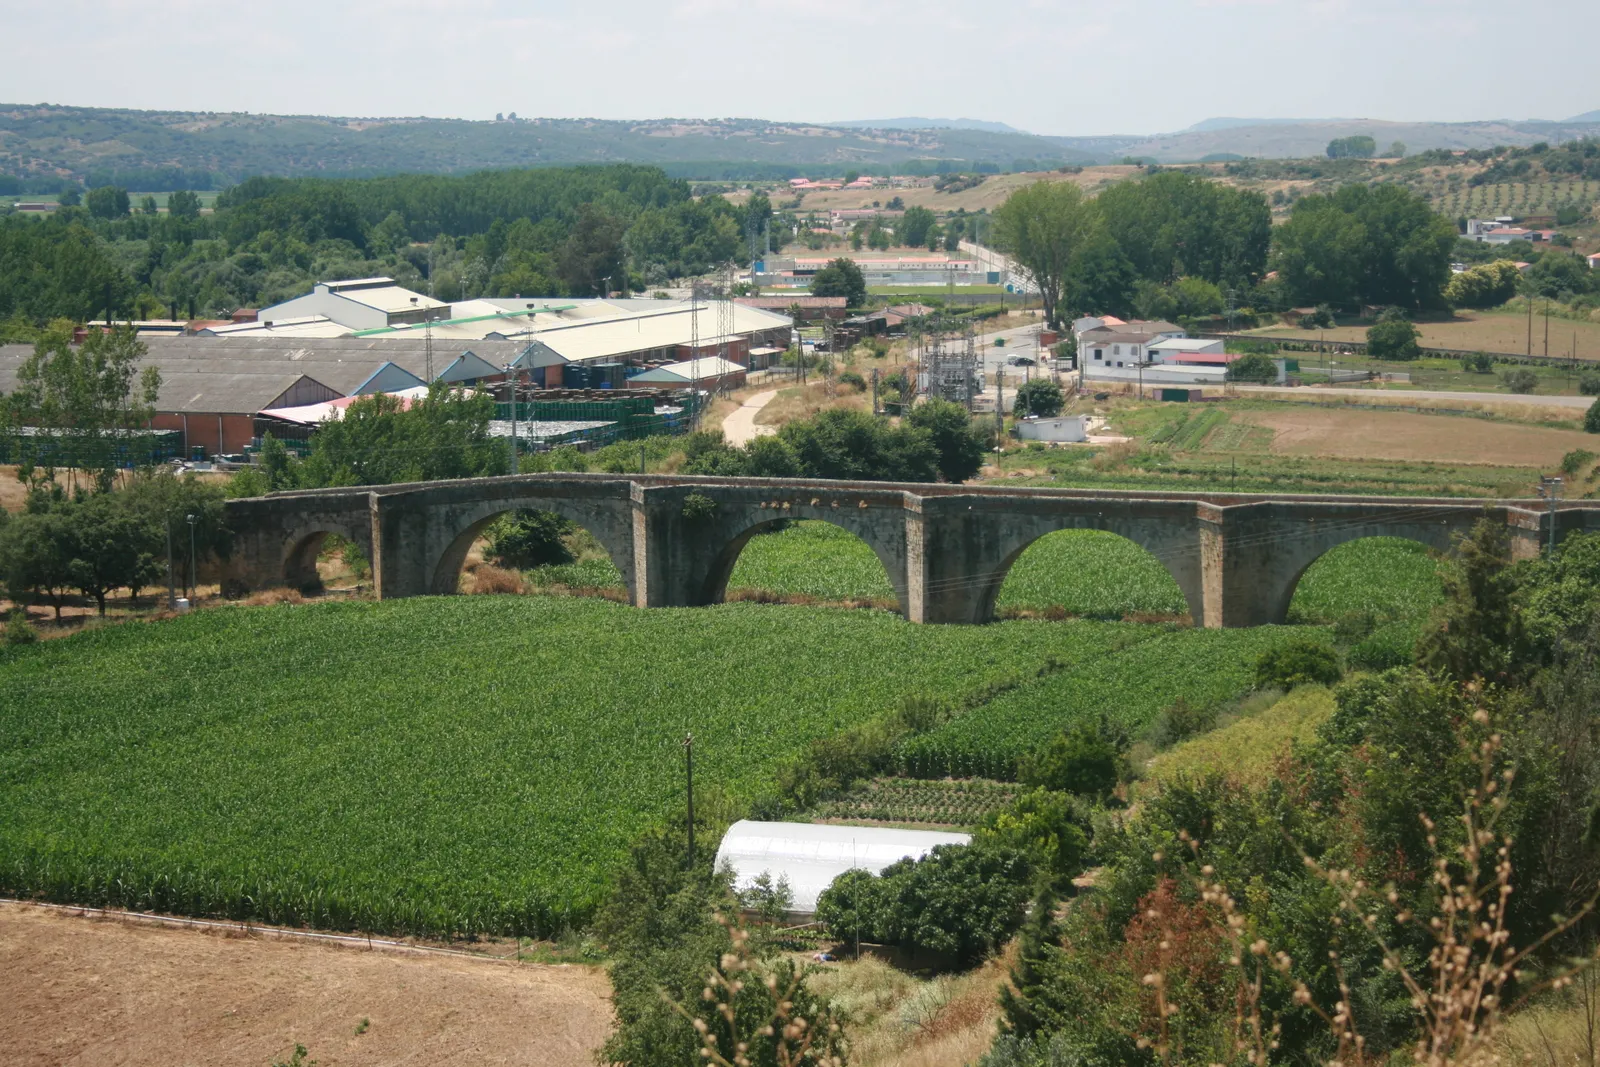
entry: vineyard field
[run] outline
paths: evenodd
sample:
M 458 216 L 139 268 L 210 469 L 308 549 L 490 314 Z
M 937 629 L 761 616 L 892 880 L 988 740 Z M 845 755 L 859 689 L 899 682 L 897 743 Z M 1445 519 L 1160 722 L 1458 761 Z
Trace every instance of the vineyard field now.
M 915 627 L 886 612 L 749 604 L 643 611 L 594 598 L 477 596 L 214 609 L 169 621 L 122 625 L 0 653 L 0 894 L 272 922 L 411 933 L 546 933 L 587 919 L 631 840 L 680 805 L 683 734 L 695 733 L 697 782 L 739 800 L 771 789 L 777 766 L 815 738 L 886 713 L 909 693 L 961 700 L 1055 670 L 1062 680 L 1142 630 L 1132 624 L 1006 622 L 986 627 Z
M 1060 731 L 1086 719 L 1104 716 L 1109 724 L 1136 736 L 1181 697 L 1194 707 L 1214 706 L 1235 699 L 1252 689 L 1256 660 L 1269 648 L 1306 632 L 1306 628 L 1273 627 L 1227 630 L 1185 629 L 1146 626 L 1128 628 L 1123 640 L 1096 659 L 1071 671 L 1048 674 L 1007 692 L 930 732 L 905 741 L 900 752 L 901 769 L 907 776 L 921 778 L 981 776 L 1003 780 L 1015 779 L 1018 759 Z
M 922 780 L 903 778 L 878 778 L 859 786 L 845 795 L 823 803 L 810 813 L 812 819 L 848 823 L 882 823 L 973 828 L 992 813 L 1008 805 L 1017 796 L 1018 788 L 1015 784 L 980 779 Z

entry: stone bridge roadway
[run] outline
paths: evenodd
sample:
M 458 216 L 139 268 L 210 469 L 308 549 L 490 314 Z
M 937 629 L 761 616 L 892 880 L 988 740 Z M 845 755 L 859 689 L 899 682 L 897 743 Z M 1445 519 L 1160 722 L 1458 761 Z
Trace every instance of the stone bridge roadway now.
M 1311 563 L 1338 544 L 1373 536 L 1404 537 L 1441 550 L 1485 515 L 1510 527 L 1518 556 L 1536 554 L 1554 524 L 1558 539 L 1575 530 L 1600 530 L 1600 505 L 1567 503 L 1552 515 L 1540 501 L 1513 501 L 1042 489 L 981 486 L 601 474 L 539 474 L 481 479 L 291 492 L 227 503 L 237 542 L 226 576 L 245 588 L 315 585 L 317 554 L 325 537 L 334 532 L 362 545 L 372 562 L 376 592 L 382 598 L 455 593 L 465 554 L 487 524 L 510 508 L 552 510 L 588 529 L 610 553 L 636 606 L 695 606 L 720 602 L 740 550 L 751 537 L 785 519 L 821 519 L 846 529 L 874 549 L 893 585 L 901 612 L 912 622 L 977 624 L 992 618 L 997 593 L 1012 563 L 1037 538 L 1064 528 L 1112 531 L 1145 547 L 1168 569 L 1182 591 L 1193 619 L 1209 628 L 1283 622 L 1297 581 Z M 711 508 L 684 506 L 691 493 L 710 499 Z

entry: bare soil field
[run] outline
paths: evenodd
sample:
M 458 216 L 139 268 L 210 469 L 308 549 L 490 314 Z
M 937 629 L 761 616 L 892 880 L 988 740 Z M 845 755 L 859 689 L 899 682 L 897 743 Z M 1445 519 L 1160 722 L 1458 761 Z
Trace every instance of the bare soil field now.
M 1458 312 L 1453 320 L 1441 322 L 1418 322 L 1421 346 L 1516 354 L 1525 354 L 1528 347 L 1528 322 L 1526 316 L 1513 313 L 1465 312 Z M 1554 357 L 1566 357 L 1576 338 L 1576 356 L 1581 360 L 1600 360 L 1600 323 L 1551 318 L 1549 325 L 1549 354 Z M 1275 327 L 1258 331 L 1261 335 L 1297 340 L 1366 341 L 1366 327 L 1342 326 L 1322 331 Z M 1532 355 L 1544 355 L 1544 319 L 1536 316 L 1533 325 Z
M 1137 166 L 1087 166 L 1079 174 L 1066 174 L 1056 171 L 1015 173 L 990 176 L 976 187 L 953 193 L 940 192 L 930 186 L 913 188 L 882 188 L 809 192 L 803 197 L 801 211 L 822 211 L 844 208 L 871 207 L 875 199 L 882 205 L 898 195 L 906 207 L 920 205 L 940 213 L 962 209 L 972 212 L 982 209 L 993 211 L 1016 189 L 1041 181 L 1071 181 L 1091 192 L 1105 184 L 1118 182 L 1142 171 Z M 790 198 L 783 189 L 777 189 L 770 194 L 775 203 Z
M 418 955 L 92 919 L 25 906 L 0 905 L 0 1039 L 10 1063 L 28 1067 L 162 1063 L 174 1066 L 232 1064 L 264 1067 L 290 1057 L 297 1042 L 323 1067 L 411 1063 L 435 1065 L 587 1065 L 611 1027 L 608 980 L 601 969 L 590 966 L 517 964 L 440 955 Z
M 1234 419 L 1272 430 L 1271 452 L 1284 454 L 1346 458 L 1517 466 L 1553 470 L 1568 451 L 1586 448 L 1594 451 L 1595 437 L 1579 431 L 1521 425 L 1462 416 L 1287 406 L 1265 410 L 1238 410 Z

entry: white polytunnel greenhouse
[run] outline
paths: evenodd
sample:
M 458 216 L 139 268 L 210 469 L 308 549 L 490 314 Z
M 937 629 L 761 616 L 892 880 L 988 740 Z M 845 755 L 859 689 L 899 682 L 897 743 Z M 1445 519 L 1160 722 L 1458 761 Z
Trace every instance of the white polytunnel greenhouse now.
M 841 825 L 740 820 L 725 833 L 717 853 L 717 866 L 728 863 L 735 872 L 735 888 L 748 889 L 761 874 L 767 873 L 774 883 L 785 878 L 793 894 L 792 912 L 814 914 L 818 897 L 840 873 L 858 867 L 877 873 L 905 857 L 920 858 L 940 844 L 964 845 L 970 843 L 970 834 Z

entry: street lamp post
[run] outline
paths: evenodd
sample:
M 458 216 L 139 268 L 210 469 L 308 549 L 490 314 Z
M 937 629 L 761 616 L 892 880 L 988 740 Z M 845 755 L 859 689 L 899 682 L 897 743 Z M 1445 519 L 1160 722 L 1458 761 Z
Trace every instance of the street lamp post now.
M 174 610 L 176 605 L 174 564 L 170 520 L 170 514 L 166 514 L 164 520 L 166 543 L 168 590 L 169 594 L 168 603 L 169 610 Z
M 194 598 L 196 587 L 196 554 L 195 550 L 196 540 L 196 529 L 197 515 L 190 513 L 186 517 L 191 533 L 190 542 L 189 593 L 192 600 Z

